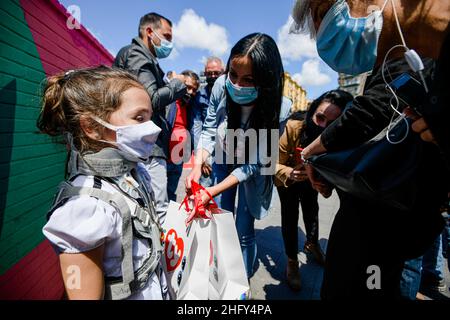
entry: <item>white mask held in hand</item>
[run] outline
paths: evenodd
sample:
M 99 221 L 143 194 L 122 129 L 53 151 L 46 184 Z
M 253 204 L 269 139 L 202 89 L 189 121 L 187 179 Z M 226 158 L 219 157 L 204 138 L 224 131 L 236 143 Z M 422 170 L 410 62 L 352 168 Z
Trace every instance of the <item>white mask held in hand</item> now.
M 124 126 L 115 126 L 95 116 L 92 119 L 107 128 L 116 132 L 116 141 L 99 140 L 99 141 L 116 145 L 118 149 L 135 156 L 146 160 L 150 157 L 153 147 L 156 142 L 161 129 L 151 121 L 143 122 L 143 123 Z

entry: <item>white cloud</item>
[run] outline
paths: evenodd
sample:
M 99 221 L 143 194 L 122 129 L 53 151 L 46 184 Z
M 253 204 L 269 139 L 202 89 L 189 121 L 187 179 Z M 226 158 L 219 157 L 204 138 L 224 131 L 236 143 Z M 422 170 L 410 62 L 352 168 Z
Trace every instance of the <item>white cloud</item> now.
M 290 15 L 287 21 L 278 31 L 277 42 L 280 52 L 281 56 L 285 61 L 289 60 L 296 61 L 300 61 L 302 57 L 313 58 L 317 58 L 318 56 L 316 45 L 315 41 L 311 39 L 308 35 L 302 34 L 290 34 L 289 31 L 290 26 L 293 20 Z
M 320 71 L 319 66 L 319 59 L 309 59 L 303 63 L 301 72 L 293 75 L 293 79 L 297 81 L 302 87 L 307 85 L 312 86 L 322 86 L 327 84 L 332 81 L 331 77 L 327 74 Z
M 208 24 L 204 18 L 196 14 L 196 12 L 192 9 L 186 9 L 183 13 L 178 23 L 174 24 L 173 29 L 174 43 L 177 47 L 182 48 L 184 47 L 208 50 L 211 54 L 221 56 L 228 52 L 230 45 L 228 41 L 227 30 L 223 27 L 213 23 Z

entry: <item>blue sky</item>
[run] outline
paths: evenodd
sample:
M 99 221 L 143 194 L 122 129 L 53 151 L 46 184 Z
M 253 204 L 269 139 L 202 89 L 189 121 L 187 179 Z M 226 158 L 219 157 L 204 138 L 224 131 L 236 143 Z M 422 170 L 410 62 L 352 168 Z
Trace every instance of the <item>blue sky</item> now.
M 278 45 L 283 59 L 285 71 L 289 72 L 306 90 L 309 99 L 315 98 L 323 92 L 337 87 L 337 74 L 323 63 L 318 56 L 314 44 L 307 36 L 288 34 L 289 18 L 294 0 L 151 0 L 96 0 L 59 0 L 67 8 L 72 5 L 79 6 L 81 23 L 90 30 L 109 51 L 114 55 L 124 46 L 130 43 L 131 39 L 137 35 L 139 18 L 146 13 L 153 11 L 164 15 L 174 23 L 174 51 L 169 58 L 159 60 L 164 71 L 172 70 L 179 72 L 187 68 L 198 72 L 204 68 L 202 60 L 211 55 L 219 55 L 226 63 L 232 46 L 243 36 L 255 32 L 264 32 L 273 37 Z

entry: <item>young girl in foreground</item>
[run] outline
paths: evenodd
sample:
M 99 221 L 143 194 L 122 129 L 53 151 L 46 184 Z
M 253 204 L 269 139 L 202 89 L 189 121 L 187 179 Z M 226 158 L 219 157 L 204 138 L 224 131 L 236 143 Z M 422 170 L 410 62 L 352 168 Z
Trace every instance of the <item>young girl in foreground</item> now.
M 155 213 L 149 177 L 141 163 L 147 161 L 160 130 L 150 119 L 152 112 L 150 97 L 142 85 L 131 75 L 126 72 L 104 67 L 72 71 L 49 78 L 44 93 L 42 110 L 38 120 L 38 129 L 51 136 L 64 136 L 70 149 L 67 170 L 69 179 L 62 183 L 48 216 L 48 221 L 42 231 L 59 253 L 60 265 L 68 299 L 163 299 L 167 297 L 167 286 L 160 261 L 161 249 L 159 221 Z

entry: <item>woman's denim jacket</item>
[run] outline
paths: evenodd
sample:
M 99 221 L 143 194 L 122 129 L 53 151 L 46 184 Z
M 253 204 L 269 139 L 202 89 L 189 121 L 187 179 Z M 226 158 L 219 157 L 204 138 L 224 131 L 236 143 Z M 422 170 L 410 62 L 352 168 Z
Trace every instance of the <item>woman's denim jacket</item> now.
M 261 165 L 258 158 L 257 164 L 241 164 L 230 173 L 238 179 L 240 186 L 244 188 L 245 196 L 248 208 L 253 216 L 257 219 L 261 219 L 267 215 L 272 207 L 273 189 L 273 175 L 260 175 Z M 215 148 L 217 129 L 227 118 L 225 86 L 226 75 L 221 75 L 216 81 L 212 90 L 208 109 L 199 143 L 197 149 L 203 148 L 213 156 Z M 285 123 L 290 114 L 290 110 L 292 103 L 289 99 L 283 97 L 283 101 L 280 113 L 280 124 Z M 282 130 L 282 124 L 279 129 Z M 275 148 L 277 152 L 279 148 Z

